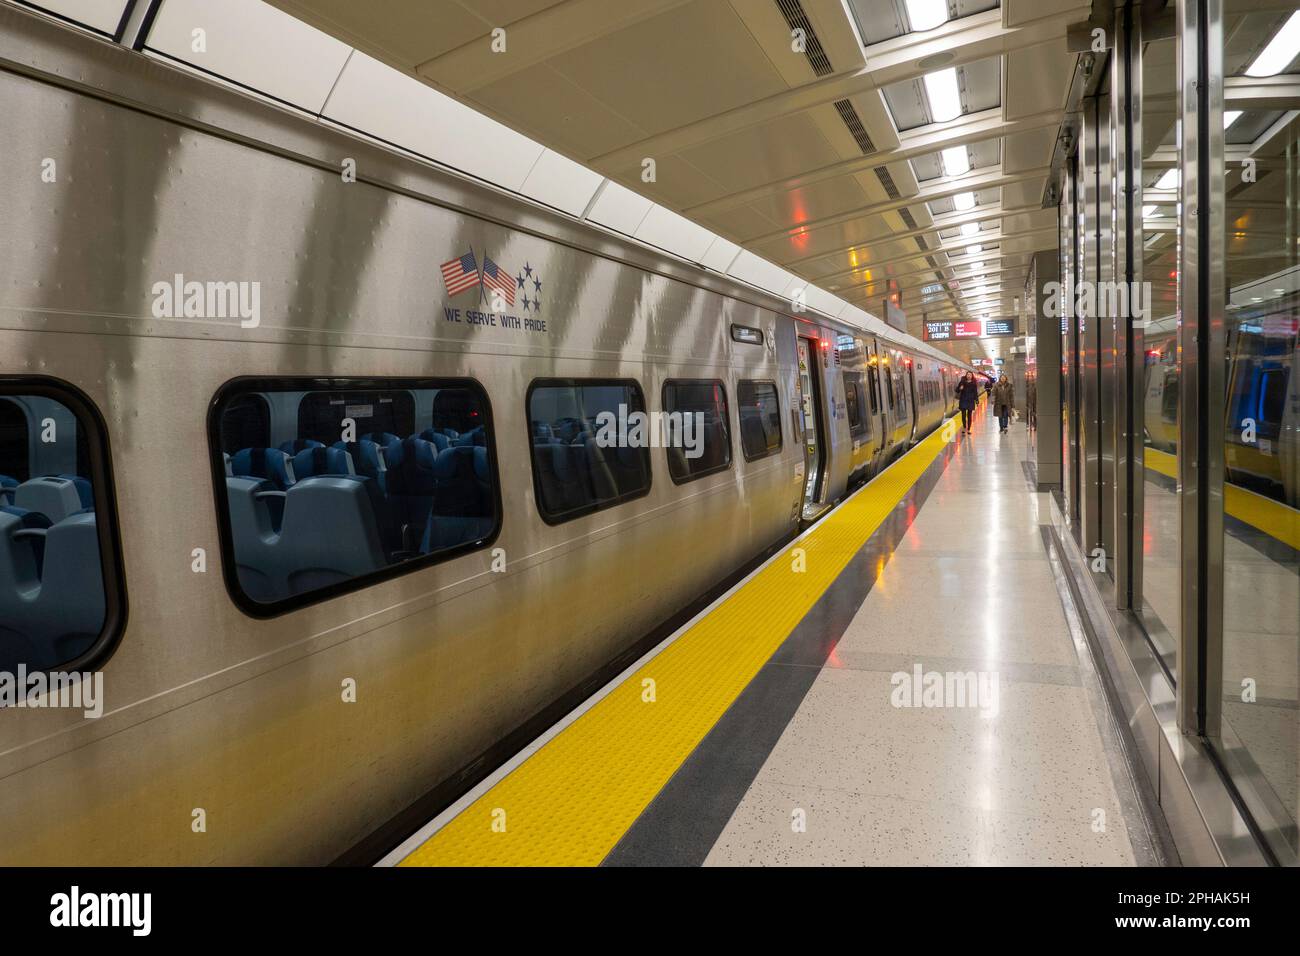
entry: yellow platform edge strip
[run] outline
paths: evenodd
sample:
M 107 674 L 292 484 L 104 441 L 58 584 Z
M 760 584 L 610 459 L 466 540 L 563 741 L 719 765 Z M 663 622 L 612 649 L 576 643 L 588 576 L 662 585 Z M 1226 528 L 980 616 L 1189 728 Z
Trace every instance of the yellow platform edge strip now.
M 858 551 L 945 447 L 941 427 L 785 549 L 735 592 L 403 859 L 400 866 L 594 866 L 600 863 Z M 805 571 L 795 571 L 794 549 L 804 550 Z
M 1226 513 L 1268 536 L 1287 544 L 1291 549 L 1300 550 L 1300 512 L 1284 504 L 1235 485 L 1225 484 L 1225 509 Z M 1145 466 L 1150 470 L 1170 478 L 1178 480 L 1177 459 L 1174 455 L 1147 447 L 1144 451 Z

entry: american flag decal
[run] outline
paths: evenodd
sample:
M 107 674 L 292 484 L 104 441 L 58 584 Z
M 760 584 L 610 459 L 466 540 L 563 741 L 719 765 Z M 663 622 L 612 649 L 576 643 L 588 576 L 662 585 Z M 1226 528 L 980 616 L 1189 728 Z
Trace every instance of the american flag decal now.
M 502 269 L 485 254 L 482 271 L 482 283 L 485 290 L 494 290 L 500 292 L 508 306 L 513 307 L 515 302 L 515 279 L 507 271 Z
M 448 295 L 454 295 L 479 285 L 480 277 L 472 250 L 462 256 L 448 261 L 441 265 L 442 274 Z

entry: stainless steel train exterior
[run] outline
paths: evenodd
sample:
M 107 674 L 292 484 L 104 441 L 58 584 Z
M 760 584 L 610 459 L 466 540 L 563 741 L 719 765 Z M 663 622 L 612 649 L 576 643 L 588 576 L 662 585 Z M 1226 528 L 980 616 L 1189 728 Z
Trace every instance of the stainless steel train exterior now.
M 328 863 L 440 783 L 472 777 L 480 757 L 725 577 L 767 552 L 939 424 L 953 409 L 954 366 L 829 318 L 790 314 L 788 303 L 594 227 L 304 117 L 11 9 L 0 9 L 0 142 L 11 179 L 0 199 L 0 380 L 12 391 L 41 376 L 79 389 L 104 419 L 111 480 L 96 488 L 100 527 L 112 533 L 100 559 L 120 564 L 125 598 L 116 645 L 91 649 L 104 676 L 104 715 L 92 720 L 77 710 L 8 707 L 0 712 L 0 864 Z M 491 403 L 487 453 L 501 504 L 497 528 L 448 557 L 269 616 L 240 610 L 221 525 L 222 458 L 209 433 L 210 406 L 224 385 L 243 376 L 340 389 L 348 379 L 471 379 Z M 730 401 L 731 466 L 685 485 L 671 481 L 663 449 L 653 449 L 648 493 L 555 525 L 538 516 L 525 393 L 537 379 L 635 379 L 654 410 L 668 378 L 720 380 Z M 449 297 L 439 267 L 470 249 L 543 278 L 545 332 L 448 320 L 445 308 L 472 310 L 480 291 Z M 245 329 L 238 318 L 157 317 L 155 284 L 175 278 L 260 282 L 260 324 Z M 783 441 L 778 452 L 752 461 L 740 452 L 734 406 L 741 379 L 776 383 Z M 732 338 L 733 325 L 762 332 L 758 345 Z M 343 158 L 356 159 L 358 182 L 339 176 Z M 41 179 L 45 158 L 57 162 L 57 182 Z

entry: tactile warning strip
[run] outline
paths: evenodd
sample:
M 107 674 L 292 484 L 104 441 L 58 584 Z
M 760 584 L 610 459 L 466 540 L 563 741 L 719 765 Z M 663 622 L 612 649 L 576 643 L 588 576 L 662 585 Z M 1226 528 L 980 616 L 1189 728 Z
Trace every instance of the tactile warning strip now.
M 403 866 L 597 866 L 861 547 L 943 449 L 948 428 L 940 428 L 763 567 L 733 594 L 401 861 Z

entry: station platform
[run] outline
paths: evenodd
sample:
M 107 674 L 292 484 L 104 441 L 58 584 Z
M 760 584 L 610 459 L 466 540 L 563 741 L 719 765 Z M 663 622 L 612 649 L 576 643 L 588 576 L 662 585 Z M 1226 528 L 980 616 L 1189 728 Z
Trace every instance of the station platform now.
M 969 436 L 953 422 L 931 435 L 388 855 L 380 865 L 422 866 L 513 865 L 1166 865 L 1178 862 L 1164 823 L 1131 758 L 1131 745 L 1115 722 L 1050 533 L 1050 504 L 1028 474 L 1026 425 L 1016 421 L 1004 435 L 982 406 Z

